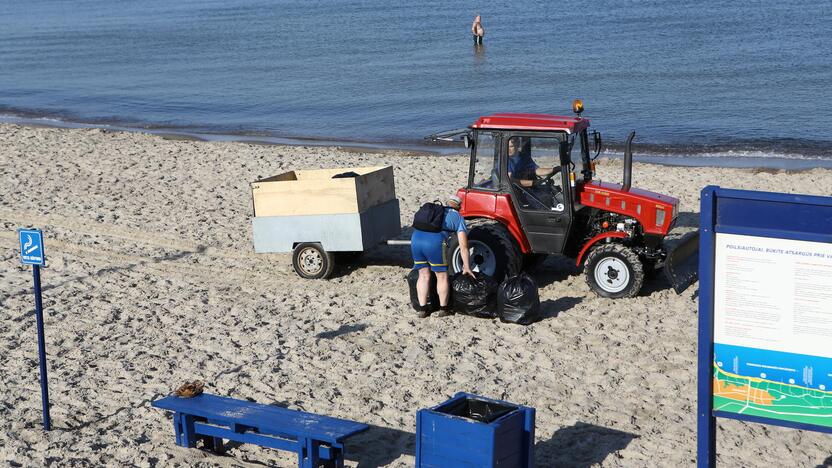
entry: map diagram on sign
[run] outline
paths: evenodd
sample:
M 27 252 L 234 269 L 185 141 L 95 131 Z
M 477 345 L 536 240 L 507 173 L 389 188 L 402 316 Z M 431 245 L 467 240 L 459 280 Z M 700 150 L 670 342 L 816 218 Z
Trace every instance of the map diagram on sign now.
M 717 359 L 728 357 L 728 362 L 720 360 L 714 362 L 714 376 L 713 380 L 714 410 L 782 420 L 819 426 L 832 427 L 832 393 L 826 384 L 815 384 L 814 367 L 809 365 L 797 369 L 750 362 L 746 362 L 740 367 L 740 359 L 746 359 L 749 354 L 729 347 L 721 347 L 716 355 Z M 831 375 L 826 375 L 824 380 L 828 381 Z M 798 380 L 790 376 L 797 375 Z M 741 373 L 731 372 L 735 369 Z M 751 356 L 758 354 L 752 351 Z

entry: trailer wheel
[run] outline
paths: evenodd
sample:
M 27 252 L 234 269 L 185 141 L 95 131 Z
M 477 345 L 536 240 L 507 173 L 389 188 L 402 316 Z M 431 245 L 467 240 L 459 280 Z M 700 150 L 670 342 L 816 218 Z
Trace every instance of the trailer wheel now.
M 324 250 L 320 243 L 301 243 L 294 248 L 293 255 L 293 265 L 294 269 L 299 276 L 308 279 L 324 279 L 330 276 L 333 270 L 335 263 L 333 254 Z
M 522 253 L 511 235 L 505 227 L 498 222 L 486 219 L 467 220 L 468 228 L 468 240 L 472 270 L 489 275 L 499 282 L 506 276 L 512 276 L 517 274 L 521 271 L 523 258 Z M 452 235 L 449 241 L 446 255 L 449 265 L 449 271 L 453 274 L 461 272 L 463 264 L 457 235 Z
M 593 249 L 587 258 L 584 269 L 587 285 L 599 296 L 609 298 L 627 298 L 634 297 L 640 290 L 644 281 L 644 273 L 642 264 L 637 254 L 631 249 L 621 244 L 613 243 L 598 246 Z

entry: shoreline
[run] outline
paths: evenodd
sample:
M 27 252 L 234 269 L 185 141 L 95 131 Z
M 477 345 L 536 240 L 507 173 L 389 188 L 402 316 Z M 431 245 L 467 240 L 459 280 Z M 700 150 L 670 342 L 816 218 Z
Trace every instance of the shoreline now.
M 257 132 L 218 133 L 171 127 L 136 127 L 125 125 L 65 121 L 58 118 L 36 117 L 24 117 L 0 114 L 0 125 L 16 125 L 33 128 L 88 129 L 156 135 L 169 140 L 216 142 L 235 142 L 255 145 L 336 148 L 350 151 L 412 153 L 416 155 L 461 155 L 467 152 L 460 145 L 423 144 L 400 142 L 377 142 L 354 140 L 332 139 L 320 137 L 283 137 L 261 134 Z M 664 154 L 656 150 L 666 145 L 649 144 L 640 145 L 636 142 L 634 146 L 634 161 L 667 166 L 680 167 L 739 168 L 766 170 L 802 171 L 818 168 L 832 169 L 832 154 L 827 158 L 815 156 L 789 155 L 765 155 L 763 151 L 728 150 L 724 152 L 677 154 Z M 623 150 L 616 144 L 612 150 L 605 148 L 599 156 L 603 159 L 623 159 Z M 643 152 L 645 145 L 651 152 Z M 743 155 L 737 153 L 755 153 Z

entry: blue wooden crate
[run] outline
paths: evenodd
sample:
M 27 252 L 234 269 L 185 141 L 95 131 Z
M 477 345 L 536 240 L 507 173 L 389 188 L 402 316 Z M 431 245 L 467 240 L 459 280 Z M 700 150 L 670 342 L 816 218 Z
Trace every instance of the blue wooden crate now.
M 476 395 L 460 392 L 451 399 L 432 408 L 419 410 L 417 416 L 416 468 L 482 467 L 530 468 L 534 461 L 535 409 L 497 400 L 488 399 Z

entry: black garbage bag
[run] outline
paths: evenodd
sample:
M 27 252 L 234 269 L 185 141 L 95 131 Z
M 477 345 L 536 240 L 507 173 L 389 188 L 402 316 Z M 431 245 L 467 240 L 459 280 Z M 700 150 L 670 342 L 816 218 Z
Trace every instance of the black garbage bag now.
M 420 308 L 419 303 L 417 289 L 417 283 L 419 275 L 419 270 L 413 269 L 407 276 L 408 285 L 409 285 L 411 303 L 414 309 L 418 312 Z M 440 305 L 436 285 L 437 282 L 435 273 L 431 271 L 430 274 L 430 281 L 428 299 L 428 310 L 432 312 L 438 310 Z
M 452 282 L 452 296 L 454 309 L 458 312 L 478 317 L 493 318 L 497 316 L 496 303 L 496 295 L 498 284 L 496 280 L 492 277 L 475 271 L 476 278 L 461 274 L 455 275 Z
M 518 275 L 507 279 L 499 286 L 497 294 L 497 310 L 501 321 L 517 324 L 527 325 L 540 319 L 540 303 L 538 289 L 534 280 L 527 272 L 522 272 Z

